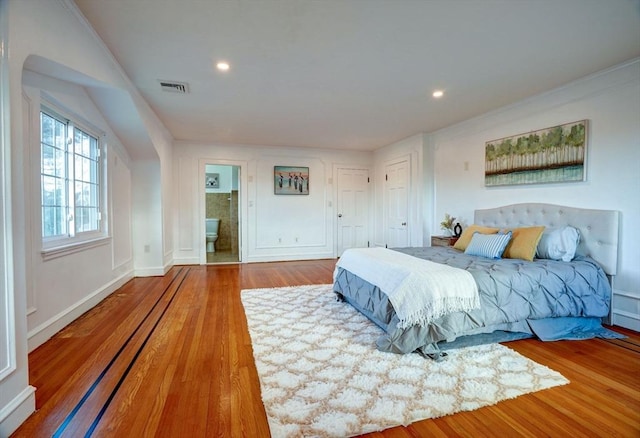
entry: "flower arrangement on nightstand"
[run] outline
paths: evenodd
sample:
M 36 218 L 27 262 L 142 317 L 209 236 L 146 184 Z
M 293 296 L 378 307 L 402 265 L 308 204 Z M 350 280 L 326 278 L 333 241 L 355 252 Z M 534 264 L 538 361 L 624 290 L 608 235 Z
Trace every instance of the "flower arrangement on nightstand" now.
M 440 224 L 441 229 L 445 231 L 445 235 L 441 236 L 431 236 L 431 246 L 445 246 L 443 247 L 453 246 L 460 236 L 454 235 L 455 222 L 456 218 L 446 213 L 444 219 Z
M 451 216 L 447 213 L 446 212 L 444 219 L 440 224 L 442 230 L 444 230 L 446 234 L 451 235 L 453 235 L 453 229 L 455 221 L 456 218 Z

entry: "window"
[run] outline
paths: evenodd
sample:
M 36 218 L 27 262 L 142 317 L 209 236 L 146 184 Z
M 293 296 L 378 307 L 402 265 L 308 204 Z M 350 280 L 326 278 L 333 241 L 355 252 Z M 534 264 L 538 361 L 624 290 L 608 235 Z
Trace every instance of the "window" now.
M 104 237 L 104 232 L 101 217 L 102 187 L 101 182 L 101 146 L 99 137 L 75 122 L 67 119 L 52 110 L 43 108 L 40 115 L 41 135 L 41 186 L 42 236 L 44 249 L 63 246 Z

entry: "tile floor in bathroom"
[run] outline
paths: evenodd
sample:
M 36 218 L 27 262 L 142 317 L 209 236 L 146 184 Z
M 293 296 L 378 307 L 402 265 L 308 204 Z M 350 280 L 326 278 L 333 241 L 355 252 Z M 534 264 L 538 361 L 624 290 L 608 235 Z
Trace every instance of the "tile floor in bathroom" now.
M 228 263 L 239 262 L 239 257 L 237 253 L 235 254 L 230 250 L 223 250 L 221 251 L 219 250 L 215 252 L 207 252 L 207 263 Z

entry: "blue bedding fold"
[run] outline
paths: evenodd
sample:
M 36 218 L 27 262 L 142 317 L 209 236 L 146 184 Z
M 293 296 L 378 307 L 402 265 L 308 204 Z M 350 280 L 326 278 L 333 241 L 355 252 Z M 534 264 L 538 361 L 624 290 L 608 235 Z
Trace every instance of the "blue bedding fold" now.
M 604 328 L 601 324 L 600 318 L 559 317 L 557 318 L 549 318 L 527 321 L 535 335 L 542 341 L 571 340 L 579 340 L 595 338 L 616 339 L 625 338 L 625 336 L 616 332 Z

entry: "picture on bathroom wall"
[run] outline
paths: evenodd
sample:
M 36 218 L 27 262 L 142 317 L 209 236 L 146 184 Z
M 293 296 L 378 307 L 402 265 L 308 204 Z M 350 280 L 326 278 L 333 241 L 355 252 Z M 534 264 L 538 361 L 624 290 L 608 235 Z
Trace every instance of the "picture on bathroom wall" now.
M 219 173 L 206 173 L 205 180 L 205 188 L 212 188 L 216 189 L 220 187 L 220 182 Z
M 277 195 L 309 195 L 309 167 L 281 166 L 274 166 L 274 193 Z
M 574 122 L 490 141 L 485 143 L 485 186 L 575 182 L 586 181 L 585 162 L 587 143 L 587 120 Z

